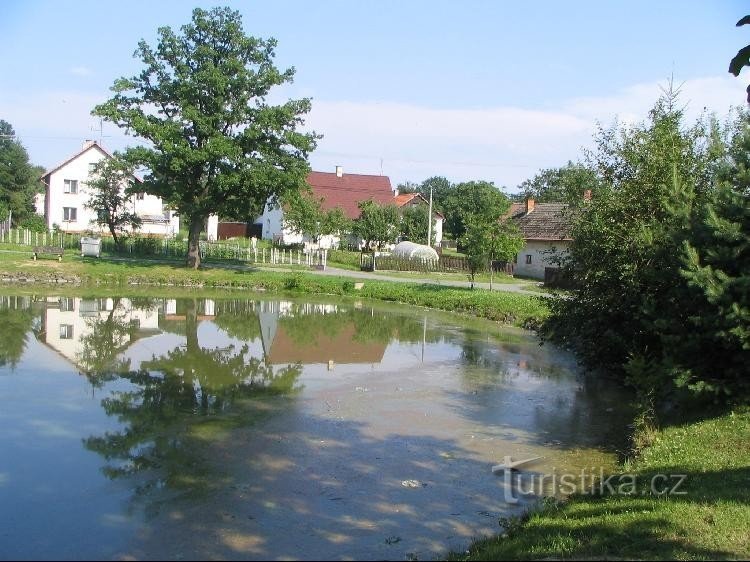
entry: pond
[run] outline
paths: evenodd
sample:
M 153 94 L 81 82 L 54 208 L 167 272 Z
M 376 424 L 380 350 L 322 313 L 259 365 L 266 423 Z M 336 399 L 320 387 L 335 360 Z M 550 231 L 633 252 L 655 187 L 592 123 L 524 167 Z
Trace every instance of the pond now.
M 223 298 L 62 296 L 0 295 L 0 558 L 161 559 L 431 559 L 451 549 L 465 549 L 473 538 L 498 533 L 498 519 L 523 512 L 542 492 L 524 495 L 504 473 L 493 474 L 493 466 L 503 461 L 542 457 L 525 468 L 532 475 L 593 472 L 612 467 L 619 447 L 624 445 L 631 414 L 628 395 L 611 382 L 584 378 L 572 357 L 526 332 L 451 314 L 354 300 L 301 300 L 230 294 Z

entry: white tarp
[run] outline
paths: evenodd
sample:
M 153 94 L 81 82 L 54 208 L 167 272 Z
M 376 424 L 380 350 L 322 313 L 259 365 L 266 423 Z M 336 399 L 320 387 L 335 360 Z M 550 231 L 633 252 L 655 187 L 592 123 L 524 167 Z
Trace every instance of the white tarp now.
M 432 248 L 426 245 L 417 244 L 409 241 L 405 241 L 396 245 L 392 251 L 391 255 L 398 258 L 412 259 L 433 260 L 437 261 L 439 257 L 436 251 Z

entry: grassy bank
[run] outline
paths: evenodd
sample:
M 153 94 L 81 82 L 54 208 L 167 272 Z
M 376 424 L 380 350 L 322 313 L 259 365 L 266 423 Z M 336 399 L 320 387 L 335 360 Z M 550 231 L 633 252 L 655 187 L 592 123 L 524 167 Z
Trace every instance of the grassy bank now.
M 651 444 L 645 447 L 636 460 L 622 466 L 623 473 L 637 476 L 638 492 L 632 495 L 604 494 L 574 496 L 565 502 L 547 502 L 524 520 L 511 521 L 504 536 L 474 544 L 468 556 L 455 556 L 453 560 L 554 559 L 668 559 L 689 560 L 712 559 L 745 559 L 750 557 L 750 412 L 746 410 L 717 418 L 656 431 Z M 685 482 L 676 490 L 686 493 L 679 495 L 655 495 L 650 487 L 655 475 L 686 475 Z M 659 491 L 677 482 L 677 476 L 659 480 L 655 487 Z
M 361 290 L 355 288 L 356 279 L 316 275 L 311 273 L 258 271 L 247 268 L 208 267 L 199 271 L 190 270 L 176 263 L 160 262 L 145 260 L 116 261 L 108 259 L 82 259 L 77 256 L 66 257 L 63 262 L 45 259 L 34 262 L 24 255 L 6 253 L 0 255 L 0 276 L 25 279 L 33 283 L 54 283 L 59 287 L 61 281 L 92 285 L 162 286 L 242 289 L 258 291 L 286 292 L 293 294 L 318 294 L 358 296 L 464 313 L 513 325 L 533 328 L 547 315 L 548 311 L 543 298 L 526 295 L 423 284 L 365 280 Z

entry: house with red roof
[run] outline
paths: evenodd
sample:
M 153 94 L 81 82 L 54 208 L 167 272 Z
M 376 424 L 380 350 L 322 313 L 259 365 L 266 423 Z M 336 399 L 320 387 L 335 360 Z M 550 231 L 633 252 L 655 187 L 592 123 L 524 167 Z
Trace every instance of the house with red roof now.
M 367 201 L 373 201 L 381 205 L 393 204 L 401 208 L 412 205 L 429 203 L 419 194 L 410 194 L 400 195 L 392 188 L 390 179 L 386 176 L 344 173 L 342 166 L 337 166 L 334 173 L 311 171 L 307 178 L 307 182 L 315 198 L 322 200 L 322 208 L 327 211 L 339 207 L 349 219 L 355 220 L 360 216 L 359 203 Z M 262 237 L 285 244 L 297 244 L 305 242 L 304 237 L 300 234 L 291 230 L 284 225 L 283 208 L 267 205 L 263 214 L 256 222 L 262 223 Z M 322 247 L 334 247 L 339 241 L 338 237 L 328 236 L 319 241 Z M 439 224 L 438 237 L 438 244 L 442 237 L 442 215 L 435 213 L 436 220 Z

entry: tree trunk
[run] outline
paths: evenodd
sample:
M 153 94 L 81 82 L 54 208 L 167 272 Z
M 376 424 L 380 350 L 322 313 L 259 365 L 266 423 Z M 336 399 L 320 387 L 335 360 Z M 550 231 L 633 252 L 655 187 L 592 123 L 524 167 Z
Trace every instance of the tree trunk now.
M 111 235 L 112 235 L 116 250 L 116 251 L 120 251 L 121 247 L 120 246 L 121 242 L 119 238 L 116 233 L 116 230 L 112 224 L 108 224 Z
M 192 217 L 190 222 L 188 244 L 187 262 L 186 265 L 195 269 L 199 269 L 201 261 L 199 250 L 199 245 L 200 235 L 203 229 L 205 217 Z

